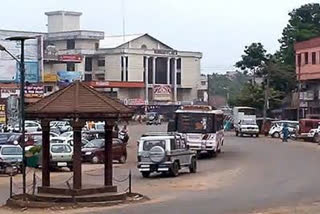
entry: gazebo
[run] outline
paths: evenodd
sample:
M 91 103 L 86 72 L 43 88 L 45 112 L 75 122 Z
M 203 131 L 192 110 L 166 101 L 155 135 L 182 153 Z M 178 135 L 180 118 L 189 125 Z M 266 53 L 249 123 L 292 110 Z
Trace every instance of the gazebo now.
M 73 149 L 73 192 L 81 192 L 82 188 L 81 158 L 81 133 L 86 121 L 105 121 L 105 146 L 104 151 L 105 155 L 104 166 L 104 186 L 100 187 L 103 189 L 114 189 L 112 180 L 113 178 L 112 140 L 112 132 L 115 121 L 119 119 L 127 120 L 133 115 L 132 110 L 121 103 L 97 91 L 93 88 L 82 82 L 77 81 L 64 88 L 42 99 L 26 108 L 26 119 L 41 120 L 42 130 L 42 185 L 39 189 L 46 190 L 50 190 L 50 170 L 49 166 L 50 160 L 50 121 L 55 120 L 69 119 L 72 125 L 74 134 L 73 135 L 74 140 Z M 61 191 L 66 193 L 66 190 Z

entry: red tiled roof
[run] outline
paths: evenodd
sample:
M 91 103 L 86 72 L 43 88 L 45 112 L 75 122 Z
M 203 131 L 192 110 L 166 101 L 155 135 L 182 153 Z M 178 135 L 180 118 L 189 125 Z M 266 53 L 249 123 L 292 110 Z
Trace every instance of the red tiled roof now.
M 31 119 L 42 118 L 68 118 L 91 119 L 123 118 L 128 118 L 132 116 L 132 110 L 116 100 L 112 98 L 102 94 L 91 87 L 82 82 L 76 81 L 68 86 L 46 97 L 31 105 L 26 108 L 26 117 Z

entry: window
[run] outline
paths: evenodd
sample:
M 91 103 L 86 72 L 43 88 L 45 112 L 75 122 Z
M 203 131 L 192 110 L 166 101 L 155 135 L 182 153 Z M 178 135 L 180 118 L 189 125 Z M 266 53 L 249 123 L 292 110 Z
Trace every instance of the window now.
M 304 55 L 305 59 L 305 64 L 308 64 L 308 58 L 309 60 L 308 56 L 308 52 L 307 51 Z
M 298 56 L 297 60 L 298 66 L 301 66 L 301 54 L 298 54 Z
M 92 58 L 88 57 L 86 57 L 85 60 L 85 71 L 92 71 Z
M 143 151 L 150 151 L 153 147 L 158 146 L 163 147 L 161 148 L 165 149 L 165 141 L 163 140 L 147 140 L 149 141 L 144 141 L 143 146 Z
M 95 48 L 96 50 L 99 49 L 99 43 L 95 43 Z
M 178 72 L 177 75 L 177 85 L 181 85 L 181 72 Z
M 121 81 L 128 81 L 128 56 L 121 56 Z
M 312 63 L 313 65 L 316 64 L 316 52 L 312 52 Z
M 75 49 L 75 40 L 74 39 L 71 39 L 67 40 L 67 47 L 68 51 L 70 49 Z
M 67 65 L 67 71 L 75 71 L 75 63 L 72 63 L 68 62 Z
M 53 145 L 51 148 L 51 152 L 54 153 L 71 153 L 72 151 L 70 146 L 66 145 Z
M 205 86 L 206 85 L 206 81 L 201 81 L 201 85 Z
M 177 149 L 176 146 L 175 139 L 170 139 L 170 145 L 171 149 L 170 147 L 171 150 L 176 150 Z
M 125 57 L 126 63 L 125 72 L 126 70 L 126 81 L 128 81 L 128 57 Z
M 141 49 L 147 49 L 147 47 L 144 43 L 141 47 Z
M 177 69 L 180 70 L 181 68 L 181 58 L 179 59 L 177 59 Z
M 97 74 L 95 75 L 96 79 L 96 80 L 100 81 L 104 81 L 105 79 L 105 74 Z
M 53 86 L 45 86 L 45 93 L 50 92 L 54 91 L 53 90 Z
M 98 62 L 98 66 L 100 67 L 104 67 L 105 65 L 105 60 L 103 59 L 99 59 Z
M 91 81 L 92 81 L 92 74 L 85 74 L 85 80 L 86 82 Z
M 19 147 L 4 147 L 2 150 L 2 155 L 22 155 L 22 149 Z
M 124 58 L 125 57 L 121 56 L 121 81 L 124 81 Z

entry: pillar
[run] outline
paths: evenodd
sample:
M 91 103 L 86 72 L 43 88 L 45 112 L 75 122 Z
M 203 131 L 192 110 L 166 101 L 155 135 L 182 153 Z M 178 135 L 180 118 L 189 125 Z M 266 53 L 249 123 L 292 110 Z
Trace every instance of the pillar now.
M 170 82 L 170 59 L 172 59 L 168 57 L 167 60 L 167 83 L 169 86 Z
M 112 186 L 113 184 L 112 179 L 113 181 L 113 163 L 112 144 L 112 132 L 114 124 L 114 122 L 109 121 L 105 121 L 105 139 L 104 158 L 105 170 L 104 182 L 105 186 Z
M 126 81 L 127 77 L 126 78 L 127 70 L 127 62 L 126 64 L 127 60 L 126 62 L 126 56 L 124 56 L 123 59 L 123 67 L 124 65 L 123 72 L 123 81 Z
M 174 70 L 173 79 L 174 95 L 174 102 L 177 102 L 177 58 L 174 58 Z
M 153 57 L 153 71 L 152 69 L 153 73 L 153 85 L 156 84 L 156 58 L 158 57 Z
M 49 120 L 43 120 L 41 121 L 42 131 L 42 186 L 45 187 L 49 187 L 50 185 L 50 127 Z
M 81 189 L 82 183 L 82 176 L 81 169 L 82 160 L 81 153 L 81 131 L 84 124 L 83 122 L 79 121 L 75 121 L 72 123 L 73 129 L 73 189 Z
M 149 96 L 148 89 L 149 91 L 148 82 L 148 78 L 149 74 L 148 76 L 149 68 L 149 57 L 146 57 L 146 61 L 145 72 L 145 102 L 146 106 L 148 104 Z

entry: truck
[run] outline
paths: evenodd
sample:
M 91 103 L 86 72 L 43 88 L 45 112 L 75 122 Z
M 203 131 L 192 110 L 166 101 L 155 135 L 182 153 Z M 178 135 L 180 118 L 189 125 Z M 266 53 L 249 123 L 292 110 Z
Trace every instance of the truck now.
M 233 110 L 233 115 L 234 125 L 236 136 L 240 136 L 247 135 L 259 137 L 259 128 L 256 122 L 256 109 L 251 107 L 234 107 Z

